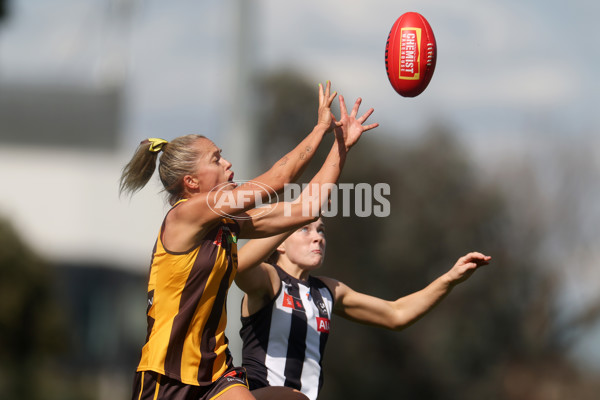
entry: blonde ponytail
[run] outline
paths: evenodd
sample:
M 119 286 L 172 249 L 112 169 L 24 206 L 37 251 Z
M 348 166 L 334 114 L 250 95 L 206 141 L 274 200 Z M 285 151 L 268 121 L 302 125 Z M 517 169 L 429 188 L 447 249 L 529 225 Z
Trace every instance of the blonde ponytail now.
M 124 168 L 120 180 L 120 185 L 119 194 L 125 193 L 132 195 L 144 187 L 150 179 L 155 171 L 158 154 L 165 146 L 168 142 L 160 138 L 161 143 L 155 144 L 157 139 L 147 139 L 141 142 L 129 163 Z
M 120 181 L 120 194 L 125 193 L 132 195 L 144 187 L 153 175 L 159 153 L 161 152 L 158 169 L 160 178 L 165 190 L 168 194 L 168 200 L 171 205 L 182 199 L 184 194 L 183 179 L 185 175 L 194 173 L 198 159 L 201 155 L 192 144 L 199 139 L 207 139 L 201 135 L 193 134 L 179 137 L 169 142 L 163 139 L 152 138 L 142 141 L 129 163 L 124 167 Z

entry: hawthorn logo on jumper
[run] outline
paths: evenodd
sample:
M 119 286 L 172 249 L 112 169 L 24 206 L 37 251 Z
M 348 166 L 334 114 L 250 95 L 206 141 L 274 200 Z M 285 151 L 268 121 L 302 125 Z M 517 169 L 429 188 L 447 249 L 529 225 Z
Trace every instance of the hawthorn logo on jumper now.
M 222 241 L 223 227 L 219 228 L 218 232 L 214 241 L 213 244 L 218 246 L 222 246 Z
M 409 27 L 401 29 L 400 67 L 399 72 L 400 72 L 399 79 L 414 80 L 418 80 L 420 77 L 420 54 L 421 32 L 421 28 L 414 28 Z
M 330 320 L 326 318 L 324 318 L 316 317 L 317 325 L 317 331 L 325 333 L 329 333 L 330 327 Z
M 279 197 L 275 190 L 263 183 L 249 180 L 247 181 L 238 181 L 224 182 L 214 187 L 209 193 L 207 197 L 207 204 L 212 211 L 220 215 L 234 219 L 241 220 L 251 219 L 252 217 L 238 213 L 247 207 L 248 203 L 253 200 L 254 204 L 254 208 L 263 210 L 254 216 L 266 215 L 271 212 L 273 208 L 267 207 L 270 203 L 278 203 Z M 215 196 L 210 196 L 211 193 L 215 193 Z M 226 208 L 229 212 L 222 211 Z
M 228 244 L 235 243 L 237 243 L 237 236 L 231 232 L 230 228 L 226 226 L 221 226 L 223 227 L 220 227 L 216 237 L 213 243 L 213 244 L 218 246 L 222 246 L 223 238 L 223 234 L 224 230 L 226 232 L 226 236 L 225 236 Z

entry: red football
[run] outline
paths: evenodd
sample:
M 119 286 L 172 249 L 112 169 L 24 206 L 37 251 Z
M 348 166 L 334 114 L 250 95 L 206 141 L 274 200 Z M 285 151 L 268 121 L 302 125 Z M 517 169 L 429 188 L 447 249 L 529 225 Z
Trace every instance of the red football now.
M 401 95 L 405 97 L 415 97 L 424 91 L 432 78 L 436 63 L 437 49 L 434 34 L 427 20 L 420 13 L 408 12 L 400 16 L 393 25 L 387 39 L 385 54 L 385 61 L 388 78 L 394 89 Z

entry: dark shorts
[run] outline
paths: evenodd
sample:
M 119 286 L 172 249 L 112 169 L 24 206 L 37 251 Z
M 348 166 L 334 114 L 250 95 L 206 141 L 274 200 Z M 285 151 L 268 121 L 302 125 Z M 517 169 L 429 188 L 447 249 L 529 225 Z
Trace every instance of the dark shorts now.
M 248 388 L 245 369 L 240 367 L 234 367 L 229 370 L 218 380 L 207 386 L 198 386 L 185 384 L 179 381 L 157 373 L 152 371 L 138 371 L 135 375 L 132 400 L 210 400 L 215 398 L 232 388 L 238 386 L 242 386 Z
M 247 379 L 249 388 L 251 391 L 254 390 L 270 386 L 266 380 L 256 379 L 249 377 Z

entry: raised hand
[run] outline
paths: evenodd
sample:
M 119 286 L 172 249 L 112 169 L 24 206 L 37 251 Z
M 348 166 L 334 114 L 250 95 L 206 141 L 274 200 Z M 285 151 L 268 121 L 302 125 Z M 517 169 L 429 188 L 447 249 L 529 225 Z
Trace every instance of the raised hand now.
M 319 99 L 318 118 L 317 125 L 321 125 L 325 128 L 327 132 L 331 131 L 335 126 L 334 121 L 334 117 L 331 111 L 331 105 L 333 101 L 337 94 L 337 91 L 330 95 L 331 87 L 331 82 L 327 81 L 325 88 L 323 90 L 323 85 L 319 82 Z
M 367 125 L 364 125 L 366 121 L 375 110 L 371 108 L 357 119 L 358 110 L 362 101 L 361 97 L 357 99 L 352 109 L 350 114 L 348 114 L 343 96 L 339 96 L 340 110 L 340 121 L 334 121 L 336 127 L 335 130 L 337 140 L 345 145 L 346 150 L 348 150 L 357 143 L 363 133 L 379 126 L 378 122 Z

